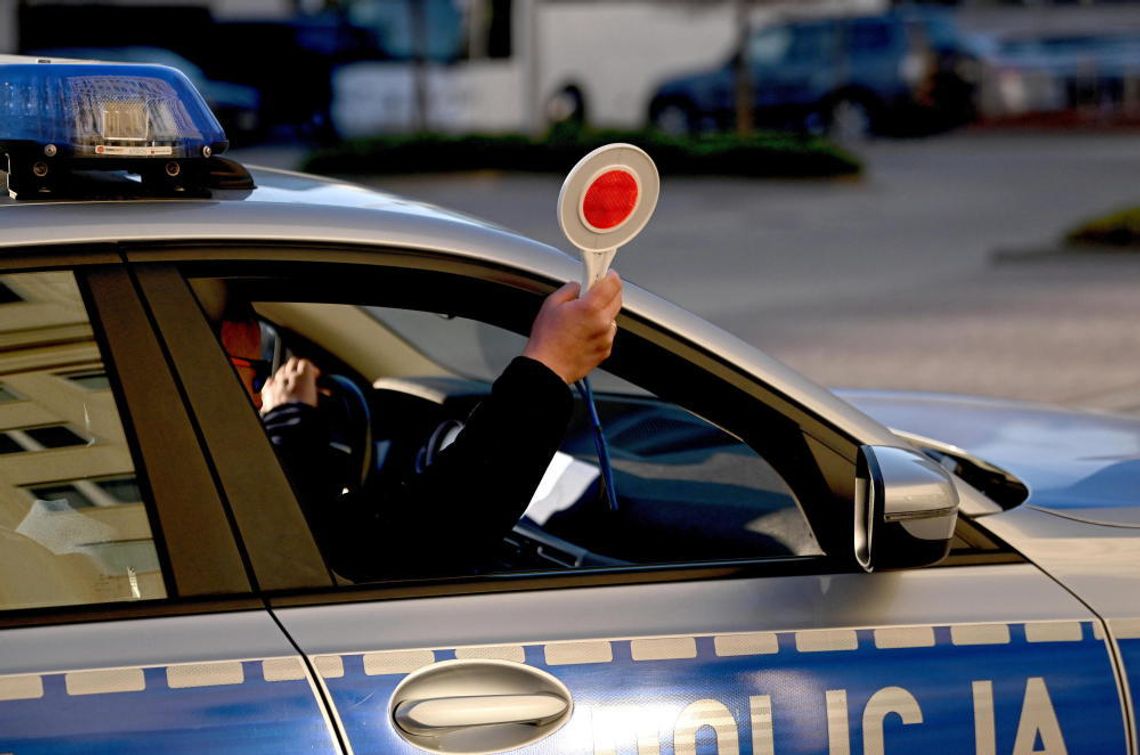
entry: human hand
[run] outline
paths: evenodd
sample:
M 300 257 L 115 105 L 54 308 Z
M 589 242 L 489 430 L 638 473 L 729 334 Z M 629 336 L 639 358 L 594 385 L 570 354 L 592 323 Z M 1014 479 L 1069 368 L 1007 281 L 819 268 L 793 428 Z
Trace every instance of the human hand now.
M 267 379 L 261 390 L 261 413 L 264 414 L 278 406 L 289 403 L 303 403 L 316 407 L 318 392 L 316 381 L 321 372 L 310 360 L 292 357 L 276 371 L 274 375 Z
M 622 306 L 622 282 L 617 273 L 612 270 L 598 281 L 582 298 L 578 298 L 580 287 L 577 282 L 568 283 L 548 296 L 535 319 L 528 342 L 521 355 L 540 361 L 569 384 L 581 379 L 610 355 L 617 328 L 615 319 Z

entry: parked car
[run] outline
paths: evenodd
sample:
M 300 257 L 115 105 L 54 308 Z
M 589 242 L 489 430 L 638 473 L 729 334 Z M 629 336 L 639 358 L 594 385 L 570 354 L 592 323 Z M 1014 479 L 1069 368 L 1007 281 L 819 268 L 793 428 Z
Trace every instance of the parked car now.
M 983 78 L 979 98 L 981 114 L 991 119 L 1045 113 L 1082 112 L 1100 117 L 1140 114 L 1140 34 L 1122 32 L 1096 34 L 1038 35 L 988 38 L 983 48 Z
M 202 95 L 230 137 L 239 142 L 253 139 L 260 135 L 266 125 L 262 119 L 260 93 L 256 88 L 242 84 L 209 79 L 198 65 L 178 54 L 164 48 L 141 46 L 119 47 L 68 47 L 50 48 L 28 51 L 28 55 L 44 58 L 81 59 L 134 63 L 150 63 L 172 67 L 182 72 Z
M 741 54 L 749 61 L 754 116 L 758 125 L 828 134 L 842 141 L 859 139 L 877 133 L 957 125 L 973 118 L 976 58 L 969 41 L 958 32 L 949 17 L 940 13 L 897 10 L 883 15 L 801 20 L 761 27 L 750 35 L 747 47 L 714 70 L 668 80 L 659 87 L 649 107 L 649 123 L 671 134 L 730 129 L 735 122 L 737 78 Z
M 325 368 L 330 402 L 315 411 L 342 431 L 328 448 L 351 456 L 345 487 L 383 503 L 410 465 L 443 447 L 441 426 L 467 419 L 505 359 L 515 354 L 546 294 L 583 272 L 576 258 L 486 222 L 360 187 L 290 172 L 248 169 L 217 156 L 221 132 L 195 101 L 169 99 L 182 77 L 150 67 L 59 66 L 0 60 L 0 111 L 28 113 L 41 92 L 65 92 L 69 118 L 0 119 L 0 151 L 34 163 L 21 171 L 17 197 L 0 199 L 0 752 L 331 753 L 835 752 L 1128 753 L 1140 694 L 1140 421 L 1029 405 L 907 393 L 852 393 L 848 402 L 718 328 L 634 285 L 627 285 L 612 357 L 592 376 L 619 504 L 611 509 L 598 481 L 606 476 L 585 398 L 522 519 L 463 567 L 441 573 L 430 565 L 455 538 L 455 512 L 477 519 L 499 501 L 494 485 L 442 503 L 425 526 L 388 533 L 429 565 L 356 580 L 336 568 L 343 556 L 313 528 L 237 371 L 309 355 Z M 263 336 L 260 361 L 226 353 L 218 333 L 235 311 L 255 316 Z M 147 108 L 164 117 L 182 108 L 196 118 L 193 129 L 147 142 Z M 358 555 L 374 555 L 384 543 L 367 540 Z

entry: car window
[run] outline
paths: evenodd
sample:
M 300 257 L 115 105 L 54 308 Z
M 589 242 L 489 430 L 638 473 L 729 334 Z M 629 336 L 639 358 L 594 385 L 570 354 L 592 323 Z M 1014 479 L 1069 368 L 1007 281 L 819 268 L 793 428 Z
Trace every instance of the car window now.
M 588 412 L 580 405 L 560 450 L 535 494 L 524 519 L 569 542 L 610 557 L 634 563 L 660 563 L 690 559 L 746 558 L 767 555 L 809 555 L 820 553 L 787 485 L 757 453 L 730 433 L 670 402 L 658 400 L 642 387 L 599 367 L 589 377 L 607 440 L 620 501 L 619 516 L 600 521 L 594 504 L 603 494 L 601 473 Z M 527 338 L 489 323 L 406 309 L 368 307 L 369 313 L 429 352 L 461 355 L 477 380 L 492 382 L 523 349 Z
M 851 52 L 856 55 L 871 55 L 889 50 L 893 45 L 893 36 L 892 32 L 895 26 L 884 21 L 875 19 L 857 19 L 850 24 L 850 44 Z
M 956 26 L 950 20 L 939 17 L 933 17 L 925 20 L 922 27 L 929 42 L 933 47 L 943 50 L 952 50 L 963 46 L 964 41 Z
M 762 30 L 751 37 L 749 48 L 750 61 L 755 65 L 776 65 L 783 61 L 792 41 L 792 34 L 790 29 L 786 27 L 776 27 Z
M 456 4 L 446 0 L 431 0 L 409 4 L 407 0 L 361 0 L 348 5 L 347 16 L 354 26 L 365 29 L 374 34 L 380 50 L 391 59 L 404 60 L 415 58 L 417 51 L 416 23 L 423 23 L 423 53 L 428 60 L 447 61 L 456 59 L 464 52 L 464 18 Z M 416 10 L 422 14 L 422 21 L 417 21 Z
M 64 272 L 39 272 L 0 276 L 0 442 L 0 610 L 165 598 L 165 587 L 140 486 L 103 359 L 73 274 Z
M 791 44 L 786 55 L 786 62 L 793 64 L 813 63 L 826 61 L 835 51 L 836 26 L 832 24 L 820 24 L 794 27 Z
M 341 387 L 328 383 L 316 411 L 279 409 L 263 416 L 264 426 L 307 514 L 326 559 L 337 574 L 360 581 L 392 576 L 503 572 L 695 562 L 814 555 L 821 552 L 790 488 L 768 462 L 731 432 L 672 402 L 659 400 L 635 381 L 597 369 L 591 380 L 612 466 L 618 509 L 611 508 L 587 405 L 577 396 L 570 424 L 549 466 L 543 463 L 515 514 L 504 521 L 495 537 L 467 550 L 455 508 L 484 510 L 488 518 L 502 517 L 499 490 L 447 485 L 463 502 L 410 497 L 408 493 L 486 397 L 491 383 L 521 350 L 526 338 L 502 327 L 474 319 L 392 307 L 252 301 L 251 306 L 279 342 L 283 354 L 311 359 L 327 379 L 336 372 L 353 382 L 366 399 L 371 419 L 371 458 L 359 489 L 356 480 L 341 476 L 317 499 L 314 468 L 337 469 L 358 443 L 343 427 L 354 422 L 344 414 L 360 413 Z M 436 369 L 420 375 L 402 370 L 361 374 L 348 365 L 384 363 L 383 359 L 361 359 L 352 351 L 382 349 L 390 331 L 422 353 L 443 356 L 453 376 L 442 378 Z M 327 453 L 295 435 L 298 425 L 319 426 L 322 413 L 329 418 L 335 450 L 326 463 L 315 465 L 297 456 Z M 363 542 L 352 543 L 355 533 L 331 534 L 339 525 L 328 518 L 355 518 L 361 531 L 377 527 L 377 520 L 391 520 Z M 411 542 L 416 555 L 440 554 L 410 566 L 391 563 L 384 551 L 403 551 Z M 345 553 L 352 550 L 378 552 L 376 570 Z M 406 542 L 380 544 L 397 528 L 407 529 Z M 376 326 L 373 334 L 359 329 L 362 311 Z M 523 464 L 508 474 L 530 474 Z M 346 343 L 348 332 L 356 333 L 356 342 Z M 245 365 L 233 362 L 240 378 Z M 438 508 L 439 516 L 419 515 Z M 222 344 L 233 356 L 234 344 Z

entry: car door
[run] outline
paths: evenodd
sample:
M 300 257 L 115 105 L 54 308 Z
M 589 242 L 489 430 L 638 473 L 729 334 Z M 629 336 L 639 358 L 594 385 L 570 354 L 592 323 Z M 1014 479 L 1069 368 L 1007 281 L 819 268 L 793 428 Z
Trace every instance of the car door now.
M 762 118 L 777 124 L 796 123 L 823 99 L 835 86 L 841 61 L 840 38 L 840 24 L 834 21 L 793 23 L 761 31 L 752 38 L 751 50 L 756 108 Z
M 353 752 L 480 752 L 510 750 L 598 753 L 721 752 L 918 752 L 941 748 L 958 753 L 1127 752 L 1119 683 L 1100 621 L 1076 598 L 1015 553 L 962 518 L 954 552 L 940 567 L 869 574 L 854 569 L 843 539 L 850 543 L 854 466 L 849 444 L 879 438 L 847 439 L 828 420 L 633 311 L 623 315 L 611 367 L 619 376 L 739 439 L 786 482 L 824 552 L 660 558 L 634 563 L 416 574 L 354 584 L 340 577 L 333 587 L 289 583 L 315 555 L 308 550 L 281 560 L 285 542 L 303 540 L 296 499 L 285 491 L 229 495 L 258 580 L 278 585 L 263 592 L 274 616 L 312 664 L 338 731 Z M 240 249 L 228 269 L 216 248 L 207 269 L 193 266 L 194 252 L 138 252 L 139 276 L 212 455 L 265 456 L 270 446 L 200 307 L 214 276 L 262 291 L 269 299 L 399 306 L 481 318 L 523 333 L 549 283 L 519 269 L 398 251 Z M 325 348 L 336 354 L 335 340 L 351 338 L 346 328 L 325 328 Z M 431 531 L 405 533 L 431 549 Z M 241 435 L 241 447 L 227 445 L 225 432 Z M 262 571 L 289 567 L 295 575 Z
M 0 738 L 2 752 L 279 752 L 296 748 L 316 752 L 340 752 L 337 736 L 307 663 L 259 599 L 217 484 L 217 471 L 202 455 L 199 437 L 126 270 L 114 248 L 7 251 L 0 261 Z
M 906 82 L 916 82 L 915 77 L 921 75 L 924 61 L 915 52 L 913 58 L 908 58 L 906 26 L 898 20 L 890 17 L 867 17 L 852 20 L 845 28 L 843 66 L 842 77 L 846 85 L 871 93 L 879 101 L 886 102 L 906 91 Z

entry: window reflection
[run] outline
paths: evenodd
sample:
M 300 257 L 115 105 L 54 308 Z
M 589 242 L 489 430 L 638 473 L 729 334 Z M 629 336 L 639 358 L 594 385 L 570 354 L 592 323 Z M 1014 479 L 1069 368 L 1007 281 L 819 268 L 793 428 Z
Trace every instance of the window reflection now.
M 49 272 L 0 276 L 0 610 L 165 597 L 165 590 L 146 511 L 113 393 L 74 277 L 69 273 Z

